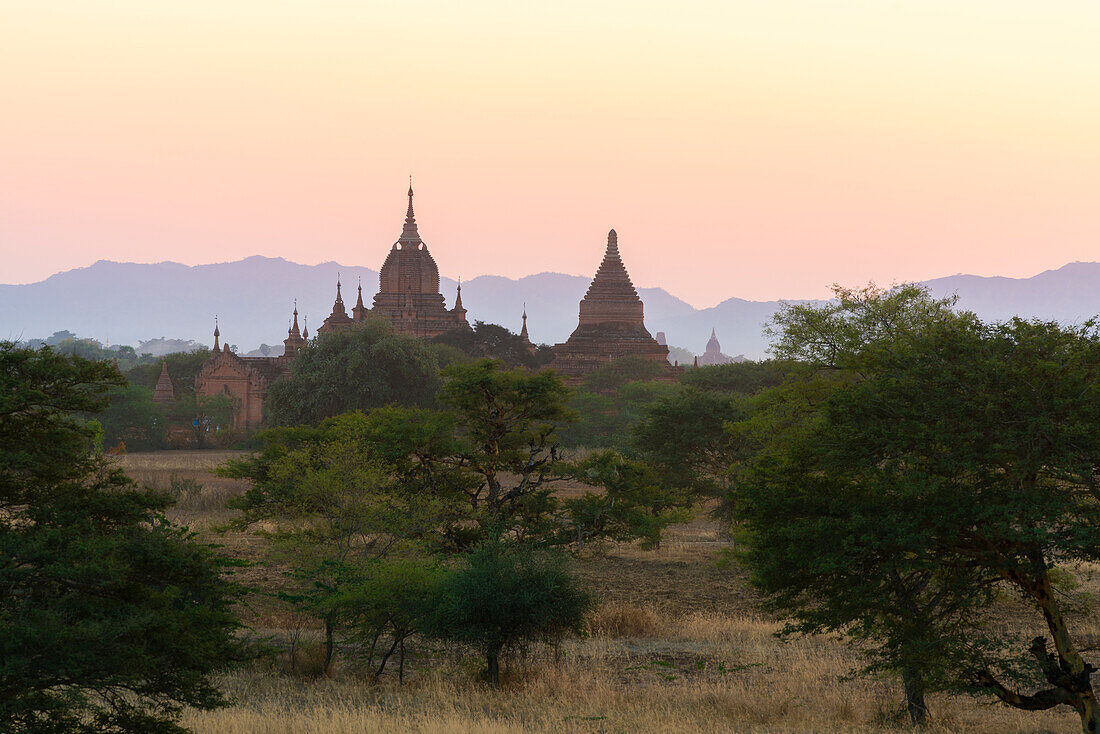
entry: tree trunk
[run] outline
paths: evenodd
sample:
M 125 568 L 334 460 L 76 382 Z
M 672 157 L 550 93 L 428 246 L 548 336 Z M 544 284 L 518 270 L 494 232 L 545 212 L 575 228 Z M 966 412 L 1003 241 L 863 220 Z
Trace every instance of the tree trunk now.
M 922 726 L 926 724 L 929 718 L 927 705 L 925 701 L 925 685 L 920 670 L 915 667 L 907 667 L 902 670 L 902 675 L 906 704 L 906 710 L 910 718 L 911 723 L 916 726 Z
M 325 650 L 322 674 L 326 676 L 329 675 L 331 665 L 334 654 L 334 649 L 335 645 L 334 638 L 334 623 L 331 616 L 324 617 L 325 631 Z
M 487 658 L 488 669 L 487 670 L 487 675 L 490 685 L 494 688 L 500 688 L 500 671 L 499 664 L 500 648 L 493 648 L 488 651 Z
M 405 643 L 404 638 L 402 638 L 399 651 L 399 684 L 403 684 L 405 661 Z
M 1099 731 L 1098 726 L 1100 726 L 1100 710 L 1098 710 L 1097 700 L 1090 690 L 1085 698 L 1083 698 L 1079 711 L 1082 723 L 1082 727 L 1084 734 L 1095 734 Z

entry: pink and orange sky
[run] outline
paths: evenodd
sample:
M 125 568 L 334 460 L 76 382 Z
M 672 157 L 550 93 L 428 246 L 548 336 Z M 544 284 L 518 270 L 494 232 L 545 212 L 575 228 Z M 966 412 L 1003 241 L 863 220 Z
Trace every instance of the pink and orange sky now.
M 939 0 L 850 1 L 592 2 L 299 0 L 0 0 L 0 283 L 29 282 L 101 259 L 205 263 L 261 254 L 310 263 L 332 260 L 377 268 L 400 231 L 408 174 L 414 174 L 421 232 L 446 276 L 523 275 L 547 270 L 592 275 L 600 259 L 607 230 L 614 226 L 635 284 L 662 287 L 700 307 L 734 296 L 752 299 L 822 296 L 830 285 L 922 279 L 961 272 L 1022 277 L 1075 260 L 1100 260 L 1100 3 Z

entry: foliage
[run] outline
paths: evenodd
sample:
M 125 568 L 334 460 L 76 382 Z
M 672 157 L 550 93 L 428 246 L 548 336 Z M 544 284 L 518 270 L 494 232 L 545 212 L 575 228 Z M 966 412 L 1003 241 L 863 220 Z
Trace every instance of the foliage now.
M 570 520 L 566 530 L 579 546 L 593 538 L 607 538 L 623 541 L 641 539 L 643 548 L 658 548 L 663 530 L 671 524 L 688 522 L 691 518 L 690 509 L 694 503 L 693 495 L 681 486 L 672 485 L 654 465 L 626 458 L 615 452 L 606 450 L 594 453 L 572 465 L 572 476 L 585 484 L 602 487 L 603 493 L 586 492 L 582 497 L 565 500 L 565 507 Z
M 575 390 L 569 400 L 569 408 L 578 419 L 562 431 L 561 441 L 565 447 L 610 448 L 629 454 L 633 449 L 632 432 L 653 405 L 676 392 L 676 385 L 653 380 L 652 362 L 620 360 L 614 369 L 603 367 L 591 381 L 586 381 Z
M 566 633 L 582 634 L 585 615 L 592 606 L 591 600 L 573 578 L 562 555 L 549 551 L 491 541 L 471 551 L 456 570 L 444 577 L 435 587 L 430 610 L 422 625 L 429 635 L 465 644 L 484 655 L 487 663 L 487 678 L 493 687 L 500 686 L 500 657 L 533 641 L 553 642 Z
M 409 550 L 421 528 L 433 527 L 437 512 L 430 498 L 418 498 L 405 493 L 406 487 L 395 481 L 396 466 L 364 439 L 378 430 L 377 422 L 359 412 L 325 420 L 319 428 L 278 429 L 264 433 L 264 450 L 257 456 L 229 462 L 221 473 L 254 481 L 244 495 L 230 504 L 243 512 L 233 525 L 243 529 L 260 526 L 259 533 L 272 541 L 275 555 L 291 564 L 292 588 L 283 595 L 286 600 L 321 620 L 326 627 L 324 672 L 329 669 L 340 634 L 350 625 L 377 621 L 363 607 L 364 590 L 378 577 L 379 562 L 394 554 Z M 400 634 L 402 627 L 391 620 L 385 624 Z
M 795 365 L 787 360 L 767 360 L 759 362 L 746 361 L 721 365 L 705 366 L 685 371 L 680 381 L 682 385 L 706 392 L 717 392 L 738 395 L 752 395 L 763 389 L 780 385 L 789 371 Z
M 347 412 L 394 404 L 412 406 L 431 406 L 440 385 L 438 361 L 433 349 L 415 337 L 394 334 L 388 323 L 373 319 L 356 328 L 320 335 L 298 351 L 291 365 L 291 378 L 274 383 L 267 391 L 265 411 L 269 423 L 280 426 L 316 424 L 325 418 Z
M 461 328 L 453 329 L 433 338 L 432 342 L 457 348 L 470 357 L 499 360 L 511 367 L 521 367 L 536 368 L 546 365 L 553 357 L 552 350 L 546 345 L 533 346 L 518 335 L 499 325 L 477 321 L 472 328 Z
M 139 365 L 125 372 L 126 377 L 131 384 L 145 387 L 151 390 L 155 387 L 161 373 L 163 363 L 167 363 L 168 370 L 176 399 L 182 399 L 195 394 L 195 381 L 205 362 L 210 356 L 210 350 L 203 348 L 185 352 L 172 353 Z
M 773 608 L 793 615 L 792 632 L 835 630 L 872 642 L 873 666 L 897 670 L 905 675 L 911 715 L 921 718 L 924 688 L 944 688 L 991 694 L 1016 707 L 1035 710 L 1065 704 L 1078 711 L 1086 731 L 1095 730 L 1097 712 L 1087 664 L 1067 624 L 1062 601 L 1052 591 L 1061 566 L 1100 559 L 1097 465 L 1100 446 L 1100 336 L 1094 323 L 1072 328 L 1026 321 L 987 325 L 914 287 L 891 290 L 838 291 L 838 301 L 821 308 L 793 307 L 778 317 L 778 352 L 808 360 L 832 374 L 766 394 L 759 416 L 745 430 L 767 437 L 760 455 L 749 464 L 739 496 L 751 546 L 747 557 Z M 993 600 L 1001 588 L 1017 594 L 1039 611 L 1050 635 L 1028 642 L 988 624 Z
M 234 398 L 228 395 L 197 395 L 193 393 L 178 397 L 168 405 L 168 416 L 171 423 L 189 428 L 193 434 L 197 448 L 206 448 L 214 444 L 224 444 L 226 440 L 233 437 Z
M 51 349 L 21 350 L 0 342 L 0 590 L 0 618 L 5 624 L 0 640 L 0 728 L 13 732 L 182 732 L 174 723 L 184 705 L 208 710 L 226 703 L 209 678 L 214 669 L 240 658 L 243 650 L 233 634 L 238 626 L 230 608 L 235 589 L 222 578 L 223 562 L 162 516 L 168 498 L 136 487 L 89 450 L 94 431 L 79 416 L 104 409 L 110 389 L 123 383 L 113 364 L 54 354 Z
M 97 417 L 103 428 L 105 441 L 108 446 L 115 446 L 123 441 L 130 450 L 151 450 L 163 448 L 167 431 L 167 417 L 165 409 L 153 400 L 153 392 L 145 387 L 133 385 L 112 388 L 110 395 L 110 404 Z

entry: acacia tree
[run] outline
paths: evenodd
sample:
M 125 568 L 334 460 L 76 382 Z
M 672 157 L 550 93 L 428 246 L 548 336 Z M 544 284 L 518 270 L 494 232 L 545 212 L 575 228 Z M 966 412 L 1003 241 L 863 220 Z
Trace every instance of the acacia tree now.
M 493 540 L 483 544 L 466 555 L 456 570 L 444 577 L 435 588 L 431 610 L 422 625 L 429 635 L 458 642 L 475 648 L 485 656 L 487 679 L 493 687 L 500 687 L 500 662 L 502 655 L 532 641 L 552 642 L 566 632 L 581 633 L 585 616 L 591 606 L 591 599 L 577 584 L 560 554 L 523 545 L 509 545 Z
M 394 570 L 388 564 L 394 559 L 407 566 L 419 540 L 438 524 L 439 506 L 431 497 L 413 497 L 396 477 L 399 467 L 365 439 L 383 429 L 375 419 L 358 412 L 325 420 L 318 428 L 276 429 L 260 434 L 265 448 L 257 455 L 230 461 L 219 470 L 224 476 L 253 479 L 252 487 L 229 504 L 243 513 L 232 522 L 238 529 L 250 529 L 269 540 L 272 557 L 289 563 L 291 583 L 282 595 L 285 600 L 320 620 L 324 628 L 324 673 L 329 673 L 339 639 L 350 626 L 363 638 L 365 625 L 376 631 L 371 642 L 371 653 L 383 632 L 392 632 L 395 646 L 409 634 L 408 611 L 395 601 L 388 606 L 379 599 L 378 588 L 392 588 Z M 385 655 L 376 676 L 381 674 L 390 655 Z
M 878 665 L 906 672 L 910 711 L 920 718 L 923 688 L 940 687 L 993 695 L 1011 706 L 1032 710 L 1068 705 L 1078 712 L 1085 732 L 1097 731 L 1097 704 L 1089 677 L 1095 668 L 1083 658 L 1055 589 L 1057 577 L 1077 563 L 1100 561 L 1100 484 L 1097 477 L 1100 436 L 1100 335 L 1092 322 L 1079 327 L 1015 320 L 1006 324 L 984 324 L 911 286 L 888 293 L 839 291 L 837 303 L 822 308 L 796 307 L 779 316 L 779 350 L 833 372 L 833 379 L 822 389 L 801 388 L 807 410 L 790 410 L 791 400 L 775 400 L 777 416 L 801 415 L 775 436 L 748 469 L 743 485 L 741 515 L 749 529 L 754 580 L 770 595 L 772 605 L 793 615 L 797 631 L 835 629 L 873 641 Z M 1029 641 L 987 625 L 999 589 L 1008 589 L 1035 607 L 1049 634 Z
M 162 515 L 169 498 L 138 488 L 91 451 L 92 431 L 80 417 L 106 408 L 109 389 L 123 382 L 114 365 L 54 354 L 50 349 L 22 350 L 0 342 L 0 621 L 0 730 L 28 732 L 183 732 L 174 722 L 185 705 L 207 710 L 226 704 L 209 677 L 219 667 L 240 659 L 244 651 L 234 634 L 239 626 L 230 608 L 237 590 L 221 576 L 225 563 Z

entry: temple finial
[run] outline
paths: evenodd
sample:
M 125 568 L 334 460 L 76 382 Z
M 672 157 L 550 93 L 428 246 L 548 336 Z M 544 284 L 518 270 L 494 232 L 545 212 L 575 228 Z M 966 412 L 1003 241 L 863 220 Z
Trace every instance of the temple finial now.
M 213 351 L 219 351 L 219 342 L 220 332 L 218 324 L 218 317 L 216 313 L 215 318 L 215 328 L 213 333 L 214 339 Z
M 304 326 L 302 334 L 303 339 L 308 339 L 309 334 L 308 331 L 308 317 L 307 315 L 303 317 L 304 321 Z
M 399 244 L 406 245 L 414 245 L 418 247 L 422 242 L 417 229 L 413 205 L 413 192 L 410 175 L 410 185 L 408 191 L 408 199 L 409 199 L 406 216 L 401 235 L 398 241 Z
M 608 234 L 607 248 L 609 252 L 613 251 L 617 251 L 617 234 L 615 230 L 611 229 Z

